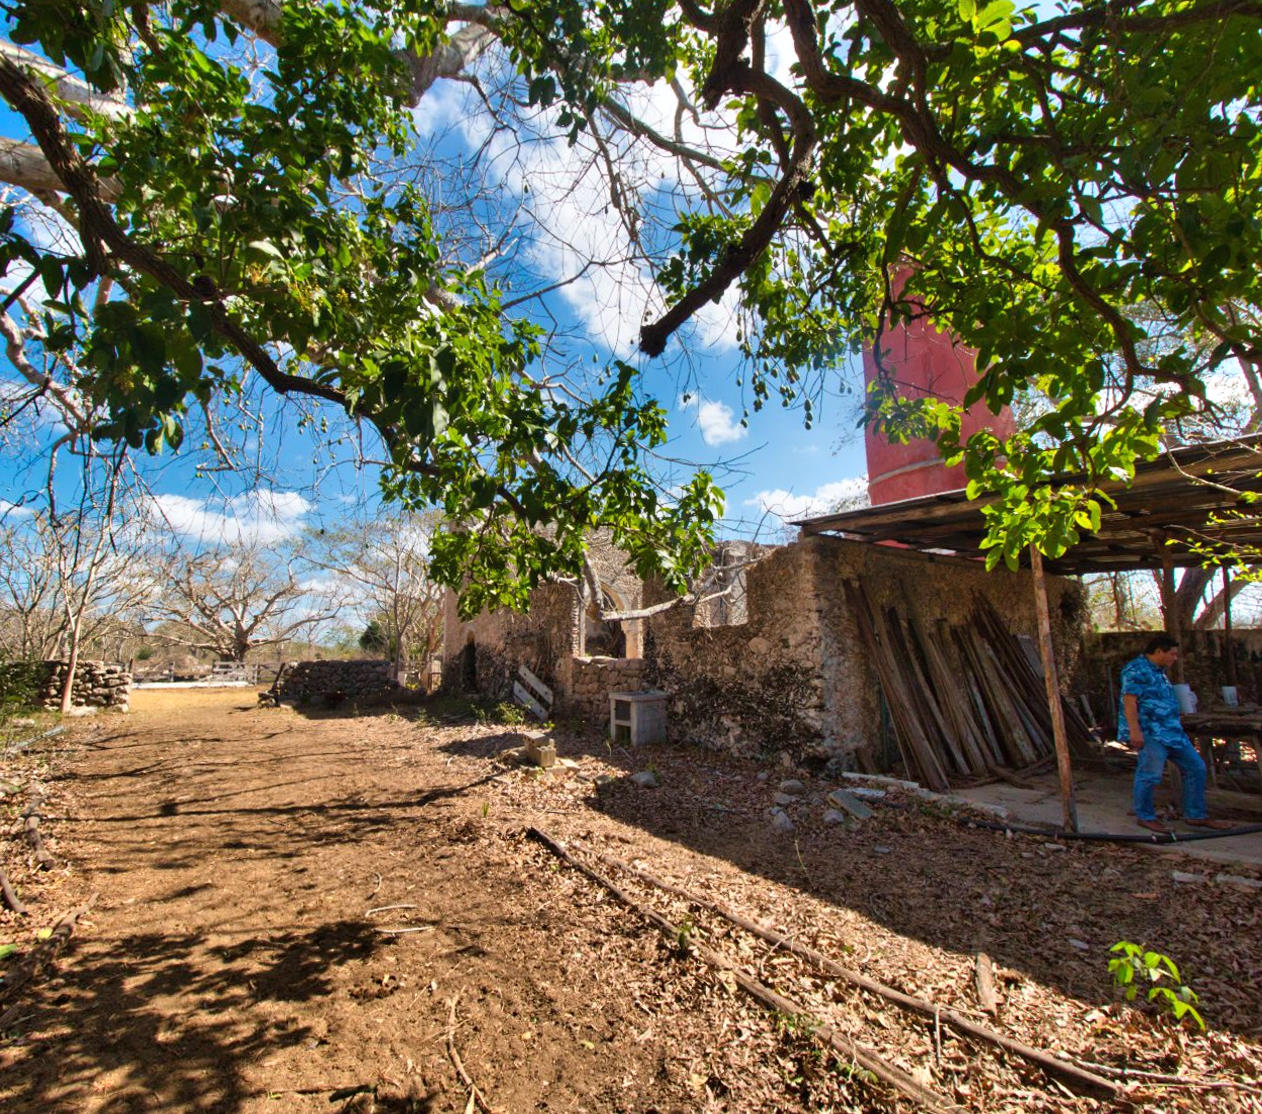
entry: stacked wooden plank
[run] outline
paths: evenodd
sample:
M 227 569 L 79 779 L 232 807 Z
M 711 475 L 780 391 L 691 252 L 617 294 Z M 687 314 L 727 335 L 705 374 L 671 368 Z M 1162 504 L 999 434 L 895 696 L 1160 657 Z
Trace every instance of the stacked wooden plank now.
M 1055 752 L 1044 681 L 1019 643 L 986 600 L 979 598 L 967 625 L 952 627 L 940 619 L 930 627 L 912 608 L 875 610 L 861 584 L 848 580 L 844 588 L 889 707 L 903 761 L 908 773 L 926 786 L 941 791 L 951 782 L 995 775 L 1011 775 L 1041 764 Z M 1083 756 L 1091 753 L 1090 733 L 1072 704 L 1062 700 L 1071 750 Z

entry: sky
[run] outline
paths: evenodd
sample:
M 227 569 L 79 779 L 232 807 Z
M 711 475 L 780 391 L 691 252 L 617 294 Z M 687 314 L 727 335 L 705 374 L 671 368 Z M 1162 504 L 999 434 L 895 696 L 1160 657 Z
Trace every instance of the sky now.
M 485 181 L 499 215 L 514 208 L 537 219 L 516 225 L 515 260 L 524 290 L 554 289 L 522 310 L 558 331 L 567 360 L 604 366 L 617 357 L 640 368 L 644 392 L 655 396 L 669 413 L 670 440 L 662 452 L 665 482 L 681 482 L 689 466 L 709 468 L 728 497 L 722 534 L 783 542 L 794 534 L 785 523 L 863 500 L 866 490 L 863 440 L 858 426 L 861 374 L 856 356 L 831 371 L 821 394 L 814 395 L 814 425 L 807 430 L 800 408 L 785 409 L 773 401 L 743 421 L 750 398 L 741 383 L 735 321 L 728 300 L 708 308 L 672 341 L 665 357 L 653 361 L 635 352 L 635 341 L 644 318 L 663 307 L 644 265 L 619 255 L 620 215 L 610 203 L 609 185 L 591 152 L 542 133 L 523 144 L 489 127 L 477 92 L 468 84 L 439 80 L 421 100 L 413 117 L 419 138 L 452 159 L 482 152 Z M 173 533 L 196 544 L 277 546 L 310 528 L 336 523 L 376 505 L 376 472 L 351 466 L 351 444 L 321 445 L 296 429 L 292 412 L 277 404 L 271 406 L 257 483 L 251 474 L 199 473 L 190 454 L 164 457 L 149 470 L 155 505 Z M 671 205 L 691 190 L 674 164 L 642 146 L 627 157 L 626 174 L 658 186 L 645 192 L 645 202 L 669 218 Z M 18 514 L 35 481 L 13 467 L 19 455 L 0 449 L 6 479 L 0 482 L 0 517 Z M 638 115 L 666 133 L 674 126 L 675 101 L 668 89 L 640 90 L 629 107 Z M 0 135 L 25 139 L 25 125 L 0 109 Z M 787 66 L 788 53 L 772 35 L 767 50 L 771 66 Z
M 742 421 L 749 400 L 741 386 L 730 305 L 711 306 L 673 342 L 664 359 L 650 360 L 635 352 L 635 338 L 645 315 L 662 302 L 643 266 L 618 261 L 620 220 L 609 204 L 609 187 L 589 154 L 554 137 L 522 145 L 491 130 L 471 85 L 440 80 L 418 104 L 414 121 L 421 141 L 435 143 L 445 156 L 467 156 L 480 149 L 500 204 L 506 199 L 540 218 L 532 224 L 521 223 L 517 254 L 525 290 L 557 285 L 554 291 L 524 310 L 565 336 L 566 356 L 603 366 L 616 357 L 641 367 L 643 392 L 655 396 L 669 413 L 670 441 L 662 450 L 664 483 L 681 483 L 692 465 L 709 469 L 728 496 L 723 534 L 779 541 L 792 534 L 783 524 L 793 518 L 826 511 L 864 491 L 862 438 L 857 428 L 860 375 L 856 361 L 839 368 L 816 398 L 813 428 L 805 428 L 802 410 L 771 403 Z M 293 428 L 294 420 L 282 407 L 271 414 L 271 445 L 262 486 L 247 477 L 198 472 L 190 455 L 153 461 L 149 477 L 159 510 L 173 531 L 194 540 L 272 544 L 376 500 L 376 473 L 370 468 L 359 474 L 343 463 L 352 455 L 347 447 L 321 448 Z M 635 155 L 635 172 L 662 185 L 647 198 L 665 208 L 686 186 L 675 164 L 640 146 Z M 639 116 L 669 131 L 675 102 L 668 89 L 644 90 L 632 106 Z M 39 480 L 10 472 L 0 502 L 21 503 Z M 8 111 L 0 113 L 0 135 L 26 139 L 25 125 Z M 601 259 L 604 265 L 584 269 L 587 259 Z

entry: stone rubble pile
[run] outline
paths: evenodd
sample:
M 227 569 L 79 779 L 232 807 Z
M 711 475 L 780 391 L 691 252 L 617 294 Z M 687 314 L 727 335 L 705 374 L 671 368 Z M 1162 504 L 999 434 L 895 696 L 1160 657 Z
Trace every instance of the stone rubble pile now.
M 124 712 L 128 710 L 132 676 L 123 664 L 88 659 L 77 664 L 72 694 L 72 706 L 80 708 L 112 708 Z M 59 709 L 68 665 L 65 661 L 52 660 L 39 663 L 41 675 L 36 677 L 35 690 L 35 703 L 46 709 Z M 1 669 L 28 669 L 27 663 L 14 663 Z

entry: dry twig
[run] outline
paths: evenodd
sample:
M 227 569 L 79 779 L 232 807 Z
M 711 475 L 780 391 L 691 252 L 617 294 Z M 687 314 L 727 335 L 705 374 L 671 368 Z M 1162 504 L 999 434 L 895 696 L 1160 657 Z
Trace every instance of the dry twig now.
M 446 1039 L 447 1051 L 461 1081 L 469 1090 L 469 1098 L 466 1108 L 466 1114 L 470 1114 L 475 1105 L 486 1114 L 494 1114 L 494 1110 L 470 1077 L 465 1069 L 455 1046 L 456 1012 L 459 994 L 449 1001 L 449 1018 Z
M 4 870 L 0 867 L 0 894 L 11 910 L 20 915 L 26 915 L 29 911 L 17 894 Z

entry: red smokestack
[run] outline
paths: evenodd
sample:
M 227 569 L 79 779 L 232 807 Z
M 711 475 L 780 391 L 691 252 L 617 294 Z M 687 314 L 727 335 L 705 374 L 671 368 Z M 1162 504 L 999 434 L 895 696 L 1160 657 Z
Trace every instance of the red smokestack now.
M 905 398 L 930 396 L 958 405 L 977 380 L 974 350 L 958 344 L 923 317 L 893 327 L 882 335 L 883 364 Z M 935 442 L 923 438 L 895 445 L 870 427 L 865 429 L 869 497 L 874 505 L 964 488 L 967 482 L 962 465 L 948 469 L 942 462 Z M 981 403 L 962 418 L 961 444 L 980 429 L 989 429 L 1002 439 L 1015 432 L 1015 420 L 1006 405 L 997 416 Z M 863 348 L 865 387 L 870 386 L 879 374 L 872 348 Z M 893 277 L 896 294 L 912 270 L 902 269 Z

